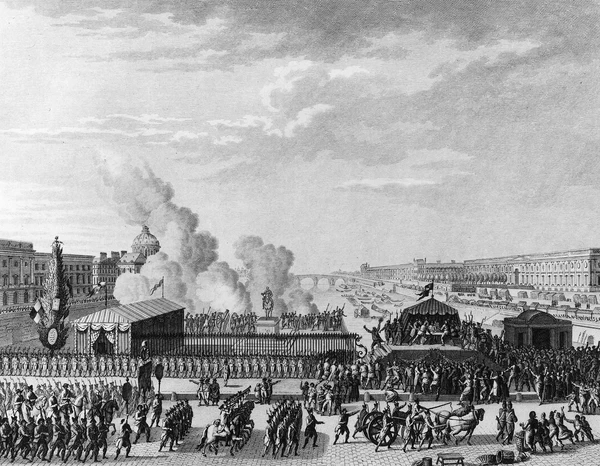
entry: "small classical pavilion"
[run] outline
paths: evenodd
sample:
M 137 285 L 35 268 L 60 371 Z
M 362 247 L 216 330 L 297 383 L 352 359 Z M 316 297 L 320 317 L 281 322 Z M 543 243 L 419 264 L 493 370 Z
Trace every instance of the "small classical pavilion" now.
M 504 340 L 510 343 L 517 347 L 528 346 L 533 346 L 537 348 L 567 348 L 572 346 L 572 322 L 569 320 L 558 319 L 551 314 L 542 311 L 534 310 L 527 310 L 518 315 L 517 317 L 504 319 Z
M 137 302 L 101 310 L 87 316 L 78 319 L 73 322 L 75 351 L 85 353 L 108 354 L 127 354 L 138 355 L 142 341 L 146 341 L 149 349 L 153 354 L 165 352 L 183 344 L 184 320 L 184 307 L 164 298 Z

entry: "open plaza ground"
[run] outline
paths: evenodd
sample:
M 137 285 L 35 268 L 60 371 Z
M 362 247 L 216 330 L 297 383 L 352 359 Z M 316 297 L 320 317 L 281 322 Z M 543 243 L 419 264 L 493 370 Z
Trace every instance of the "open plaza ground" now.
M 400 438 L 396 440 L 391 449 L 383 449 L 375 454 L 375 446 L 360 434 L 348 443 L 332 445 L 338 417 L 316 416 L 325 423 L 318 426 L 318 447 L 312 449 L 311 442 L 305 450 L 300 447 L 298 457 L 280 458 L 262 457 L 264 431 L 267 419 L 267 405 L 256 405 L 252 415 L 256 425 L 248 443 L 232 457 L 228 448 L 221 448 L 217 455 L 208 452 L 206 458 L 195 449 L 200 440 L 204 427 L 220 415 L 217 407 L 199 407 L 193 402 L 194 416 L 192 430 L 174 452 L 158 452 L 161 429 L 153 427 L 150 443 L 142 442 L 132 446 L 131 458 L 114 460 L 114 437 L 109 437 L 110 444 L 108 453 L 109 459 L 101 461 L 108 464 L 125 463 L 135 465 L 161 466 L 165 465 L 182 466 L 195 466 L 201 464 L 232 466 L 254 465 L 259 466 L 277 464 L 340 466 L 345 465 L 380 465 L 407 466 L 425 457 L 431 457 L 435 465 L 438 453 L 460 453 L 465 457 L 465 465 L 481 464 L 476 460 L 482 454 L 495 454 L 500 450 L 516 450 L 514 444 L 504 447 L 496 442 L 496 416 L 499 405 L 482 405 L 486 412 L 483 421 L 477 426 L 470 446 L 463 442 L 458 446 L 445 446 L 434 440 L 432 449 L 419 452 L 415 450 L 402 451 Z M 525 463 L 531 465 L 584 466 L 600 464 L 600 444 L 585 443 L 566 444 L 564 450 L 553 453 L 539 453 L 531 456 Z M 527 418 L 529 411 L 534 410 L 539 414 L 558 409 L 565 405 L 551 404 L 540 406 L 535 402 L 513 403 L 520 422 Z M 600 415 L 590 415 L 589 420 L 595 435 L 600 435 Z M 361 404 L 345 405 L 350 409 L 358 409 Z M 424 406 L 440 405 L 434 402 L 425 402 Z M 167 400 L 164 404 L 165 410 L 173 403 Z M 14 464 L 26 463 L 18 457 Z M 353 426 L 356 418 L 352 417 L 349 426 Z M 566 412 L 568 418 L 573 418 L 574 414 Z M 59 462 L 56 457 L 52 462 Z M 8 464 L 8 460 L 0 459 Z

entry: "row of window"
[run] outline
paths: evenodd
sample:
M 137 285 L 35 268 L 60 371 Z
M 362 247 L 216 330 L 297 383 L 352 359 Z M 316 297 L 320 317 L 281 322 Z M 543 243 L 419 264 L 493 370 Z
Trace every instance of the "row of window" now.
M 70 265 L 65 266 L 65 269 L 69 271 L 91 271 L 91 265 L 77 265 L 79 264 L 74 265 L 70 264 Z M 42 270 L 46 270 L 46 263 L 35 263 L 33 268 L 37 271 L 41 269 Z M 8 267 L 8 260 L 2 260 L 2 267 Z M 19 262 L 14 260 L 14 267 L 19 267 Z M 23 262 L 23 267 L 28 267 L 29 263 L 27 261 Z
M 9 286 L 10 283 L 11 284 L 17 286 L 20 284 L 19 276 L 20 275 L 16 274 L 12 276 L 12 279 L 9 284 L 9 278 L 7 274 L 2 277 L 3 286 Z M 23 280 L 23 284 L 25 285 L 29 285 L 30 284 L 30 280 L 29 275 L 25 275 Z
M 8 261 L 6 260 L 2 260 L 2 267 L 8 267 Z M 18 261 L 14 261 L 14 267 L 19 267 L 19 263 Z M 23 264 L 24 267 L 26 267 L 28 266 L 28 262 L 25 261 Z
M 22 301 L 19 300 L 19 296 L 20 292 L 16 291 L 11 293 L 4 292 L 2 298 L 2 305 L 5 306 L 11 304 L 11 305 L 20 304 L 26 304 L 31 302 L 31 297 L 34 299 L 42 295 L 42 291 L 35 291 L 32 296 L 29 291 L 26 290 L 22 292 Z M 91 287 L 79 287 L 73 289 L 74 295 L 88 294 L 91 290 Z
M 91 284 L 92 282 L 92 278 L 91 273 L 87 275 L 82 275 L 70 276 L 71 285 L 72 284 Z M 19 274 L 14 274 L 10 283 L 8 275 L 3 275 L 2 280 L 3 286 L 9 286 L 9 284 L 16 286 L 20 285 Z M 45 276 L 34 276 L 34 282 L 36 286 L 41 286 L 44 281 Z M 25 275 L 23 279 L 23 285 L 30 285 L 30 279 L 29 275 Z

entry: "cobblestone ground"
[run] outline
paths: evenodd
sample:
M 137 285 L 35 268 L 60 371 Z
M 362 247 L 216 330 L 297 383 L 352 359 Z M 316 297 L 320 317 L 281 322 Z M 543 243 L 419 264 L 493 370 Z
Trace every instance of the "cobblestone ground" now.
M 502 449 L 510 449 L 516 452 L 515 446 L 503 447 L 496 442 L 495 416 L 499 406 L 493 405 L 482 406 L 486 411 L 484 420 L 476 429 L 472 439 L 472 445 L 446 446 L 434 442 L 432 450 L 402 452 L 399 439 L 390 450 L 383 449 L 376 454 L 374 446 L 359 434 L 356 439 L 347 444 L 332 445 L 334 428 L 338 417 L 329 417 L 317 416 L 319 420 L 323 420 L 326 424 L 318 426 L 318 448 L 312 448 L 312 443 L 304 450 L 300 447 L 298 457 L 273 459 L 269 457 L 262 458 L 263 438 L 266 421 L 266 406 L 257 405 L 252 416 L 257 424 L 249 442 L 233 457 L 229 456 L 229 450 L 222 448 L 217 455 L 210 453 L 205 459 L 200 453 L 195 451 L 204 427 L 219 415 L 217 408 L 193 406 L 195 415 L 192 430 L 175 452 L 158 452 L 158 443 L 161 429 L 153 428 L 150 443 L 141 443 L 133 446 L 130 458 L 126 459 L 122 457 L 116 462 L 114 458 L 114 437 L 110 438 L 109 459 L 102 462 L 111 464 L 124 463 L 135 465 L 160 466 L 164 465 L 187 466 L 206 464 L 232 466 L 250 465 L 265 466 L 280 463 L 291 465 L 324 465 L 328 466 L 357 465 L 390 465 L 399 466 L 410 465 L 415 461 L 427 456 L 431 457 L 435 465 L 438 453 L 447 452 L 461 453 L 465 458 L 465 465 L 479 464 L 475 458 L 484 454 L 495 454 Z M 532 465 L 547 465 L 576 466 L 600 465 L 600 444 L 585 443 L 566 446 L 563 452 L 533 455 L 526 463 Z M 542 411 L 548 412 L 553 409 L 561 409 L 559 404 L 539 406 L 535 403 L 514 403 L 519 422 L 525 420 L 529 411 L 534 410 L 540 415 Z M 600 431 L 600 415 L 587 416 L 596 436 Z M 14 464 L 24 464 L 23 460 L 19 458 Z M 172 402 L 164 402 L 165 409 L 170 406 Z M 568 418 L 573 418 L 574 413 L 567 413 Z M 428 407 L 436 403 L 423 403 Z M 9 461 L 0 458 L 4 465 Z M 53 462 L 58 463 L 56 457 Z

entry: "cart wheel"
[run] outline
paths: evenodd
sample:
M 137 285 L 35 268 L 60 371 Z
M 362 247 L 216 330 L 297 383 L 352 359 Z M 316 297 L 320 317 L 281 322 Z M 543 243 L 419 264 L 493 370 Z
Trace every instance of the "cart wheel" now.
M 389 429 L 385 435 L 385 438 L 380 442 L 380 436 L 382 435 L 383 423 L 383 416 L 378 416 L 369 423 L 367 430 L 369 433 L 369 439 L 372 443 L 381 445 L 382 446 L 390 446 L 396 439 L 398 435 L 398 425 L 395 423 L 391 423 Z
M 374 411 L 367 414 L 363 420 L 362 426 L 362 431 L 364 435 L 369 441 L 374 442 L 370 436 L 370 433 L 368 427 L 371 421 L 376 418 L 383 418 L 383 416 L 381 412 Z

